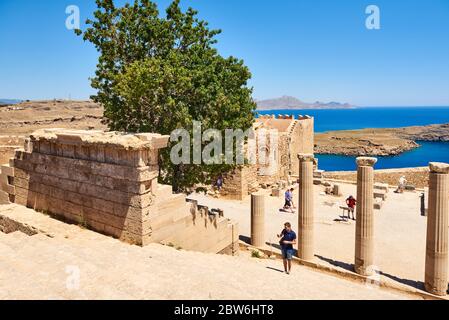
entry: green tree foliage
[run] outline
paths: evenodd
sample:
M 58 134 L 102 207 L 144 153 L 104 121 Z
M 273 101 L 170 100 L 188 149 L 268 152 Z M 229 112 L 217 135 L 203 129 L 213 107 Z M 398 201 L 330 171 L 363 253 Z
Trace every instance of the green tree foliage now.
M 95 75 L 91 80 L 91 85 L 98 93 L 91 98 L 96 102 L 101 103 L 105 109 L 104 115 L 111 130 L 133 132 L 155 132 L 168 135 L 175 129 L 182 128 L 192 131 L 192 121 L 201 121 L 203 130 L 211 128 L 222 130 L 229 128 L 246 130 L 252 125 L 254 118 L 253 112 L 256 106 L 252 98 L 252 89 L 248 87 L 247 82 L 251 77 L 251 73 L 241 60 L 231 57 L 222 57 L 214 47 L 219 30 L 209 30 L 207 22 L 197 19 L 197 12 L 191 8 L 184 12 L 180 9 L 179 0 L 174 0 L 167 9 L 165 17 L 161 17 L 155 3 L 148 0 L 135 0 L 133 4 L 127 4 L 123 7 L 115 7 L 113 0 L 96 0 L 98 10 L 94 13 L 94 19 L 86 22 L 89 26 L 84 32 L 77 30 L 77 35 L 83 35 L 84 40 L 93 43 L 100 54 Z M 162 178 L 164 182 L 173 184 L 175 189 L 180 190 L 201 182 L 209 183 L 211 178 L 232 168 L 225 165 L 194 165 L 190 164 L 174 165 L 170 163 L 169 148 L 161 153 Z

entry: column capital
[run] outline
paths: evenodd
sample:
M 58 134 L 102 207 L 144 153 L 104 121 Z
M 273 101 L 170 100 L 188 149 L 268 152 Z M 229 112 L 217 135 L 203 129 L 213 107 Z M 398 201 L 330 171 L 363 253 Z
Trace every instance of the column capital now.
M 300 162 L 313 161 L 315 160 L 313 159 L 315 159 L 313 154 L 299 153 L 297 156 Z
M 358 157 L 356 160 L 356 162 L 359 167 L 362 166 L 369 166 L 371 167 L 375 165 L 377 161 L 377 158 L 369 157 Z
M 445 163 L 437 162 L 430 162 L 429 165 L 430 170 L 432 173 L 449 174 L 449 164 Z

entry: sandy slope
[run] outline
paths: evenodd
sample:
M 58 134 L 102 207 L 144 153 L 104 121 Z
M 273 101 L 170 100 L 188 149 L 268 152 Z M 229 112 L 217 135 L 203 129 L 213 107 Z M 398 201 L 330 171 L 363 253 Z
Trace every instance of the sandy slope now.
M 238 257 L 190 252 L 154 244 L 144 248 L 128 245 L 107 237 L 73 226 L 60 223 L 58 233 L 53 239 L 41 234 L 29 237 L 19 232 L 8 234 L 0 233 L 0 299 L 209 299 L 410 299 L 414 296 L 403 295 L 316 272 L 304 267 L 295 266 L 292 275 L 282 273 L 280 261 L 264 260 L 249 257 L 247 252 Z M 0 206 L 0 210 L 10 210 L 12 207 Z M 79 270 L 79 278 L 75 276 Z

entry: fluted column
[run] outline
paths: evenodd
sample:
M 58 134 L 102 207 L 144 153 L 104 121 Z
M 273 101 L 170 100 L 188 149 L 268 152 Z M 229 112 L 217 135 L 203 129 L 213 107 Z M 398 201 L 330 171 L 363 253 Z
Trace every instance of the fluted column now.
M 251 244 L 257 247 L 261 247 L 265 246 L 265 194 L 261 192 L 251 194 Z
M 449 204 L 449 164 L 441 163 L 430 163 L 429 186 L 429 194 L 427 228 L 426 255 L 425 268 L 425 290 L 436 295 L 445 296 L 448 289 L 448 226 Z
M 298 257 L 305 260 L 312 260 L 314 257 L 314 209 L 313 176 L 314 156 L 311 154 L 298 154 L 299 164 L 299 190 L 298 213 Z
M 377 162 L 377 158 L 363 157 L 359 157 L 356 161 L 358 166 L 357 173 L 357 189 L 356 222 L 355 257 L 355 270 L 359 275 L 369 276 L 373 274 L 374 270 L 374 227 L 373 206 L 374 194 L 373 190 L 374 178 L 374 170 L 373 166 Z

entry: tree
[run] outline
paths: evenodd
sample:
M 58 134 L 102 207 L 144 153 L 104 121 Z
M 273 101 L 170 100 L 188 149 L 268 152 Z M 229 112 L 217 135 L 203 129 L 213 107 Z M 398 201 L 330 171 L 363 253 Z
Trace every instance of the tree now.
M 197 11 L 190 8 L 184 12 L 180 9 L 179 0 L 174 0 L 166 11 L 166 17 L 160 17 L 156 4 L 148 0 L 135 0 L 133 4 L 127 4 L 123 7 L 115 7 L 113 0 L 96 0 L 98 10 L 94 13 L 95 19 L 86 21 L 89 26 L 85 32 L 77 30 L 77 34 L 94 44 L 100 54 L 95 75 L 91 80 L 91 85 L 98 93 L 91 98 L 105 107 L 104 115 L 111 130 L 133 132 L 155 132 L 169 135 L 173 130 L 181 128 L 191 131 L 193 120 L 201 122 L 203 130 L 211 128 L 222 130 L 229 128 L 246 130 L 252 125 L 254 118 L 255 103 L 252 98 L 252 90 L 247 83 L 251 76 L 249 69 L 244 65 L 243 61 L 233 57 L 223 58 L 214 47 L 217 41 L 215 37 L 222 31 L 208 29 L 208 23 L 197 18 Z M 212 166 L 187 164 L 173 165 L 170 161 L 168 149 L 161 153 L 160 165 L 163 173 L 161 177 L 164 182 L 173 184 L 175 190 L 180 190 L 201 182 L 209 182 L 216 174 L 230 170 L 232 166 L 224 165 Z

